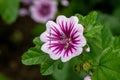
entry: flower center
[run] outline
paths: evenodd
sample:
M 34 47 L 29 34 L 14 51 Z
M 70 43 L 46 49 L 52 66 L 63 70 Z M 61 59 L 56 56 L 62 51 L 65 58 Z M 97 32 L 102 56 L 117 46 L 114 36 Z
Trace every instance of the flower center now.
M 64 49 L 67 49 L 72 43 L 71 39 L 66 36 L 67 35 L 63 35 L 59 37 L 63 38 L 59 41 L 60 44 L 64 44 L 64 46 L 65 44 Z
M 50 12 L 50 5 L 48 4 L 42 4 L 40 9 L 38 10 L 39 14 L 43 16 L 47 16 Z

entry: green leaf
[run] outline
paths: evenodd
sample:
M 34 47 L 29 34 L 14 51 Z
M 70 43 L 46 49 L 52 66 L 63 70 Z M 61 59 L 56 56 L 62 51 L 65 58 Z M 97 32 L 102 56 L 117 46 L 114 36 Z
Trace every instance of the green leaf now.
M 0 0 L 0 15 L 5 11 L 6 7 L 5 0 Z
M 117 16 L 105 14 L 99 13 L 99 15 L 97 21 L 97 22 L 101 22 L 100 23 L 105 25 L 106 26 L 110 27 L 111 30 L 113 35 L 120 35 L 120 23 L 119 25 L 120 18 Z M 118 12 L 118 14 L 119 14 L 119 13 Z
M 52 60 L 49 58 L 45 60 L 44 63 L 41 64 L 41 70 L 40 71 L 42 75 L 48 75 L 52 74 L 55 67 L 56 65 L 57 67 L 56 63 L 55 65 L 56 61 Z
M 0 3 L 1 4 L 3 5 L 0 5 L 0 13 L 2 17 L 2 19 L 8 23 L 9 24 L 13 23 L 16 19 L 18 15 L 18 10 L 20 2 L 20 0 L 11 0 L 13 1 L 9 0 L 1 0 Z
M 62 69 L 59 69 L 55 68 L 53 74 L 53 78 L 54 76 L 55 80 L 84 80 L 80 78 L 83 76 L 79 76 L 79 74 L 74 71 L 73 70 L 73 64 L 72 67 L 68 61 L 67 63 L 65 63 Z M 83 74 L 82 73 L 82 75 L 83 75 Z
M 120 36 L 116 37 L 118 36 L 114 37 L 113 47 L 116 49 L 120 49 L 120 44 L 119 46 L 120 42 Z
M 96 58 L 96 60 L 98 56 L 99 57 L 102 51 L 108 47 L 112 45 L 113 45 L 113 40 L 114 40 L 111 32 L 109 28 L 105 26 L 104 26 L 101 31 L 96 32 L 95 36 L 92 38 L 88 38 L 88 43 L 91 49 L 91 53 L 93 53 L 89 55 L 93 57 L 91 58 Z M 95 56 L 97 57 L 94 57 Z
M 68 63 L 65 63 L 65 64 L 62 69 L 59 69 L 55 68 L 53 74 L 52 74 L 55 79 L 56 80 L 67 80 L 68 75 L 69 75 L 68 71 L 68 67 L 69 67 Z M 61 76 L 61 77 L 60 78 L 60 76 Z
M 97 14 L 97 12 L 93 11 L 94 12 L 90 12 L 87 16 L 83 17 L 82 15 L 78 14 L 75 15 L 78 17 L 79 21 L 79 23 L 83 25 L 85 28 L 85 29 L 84 33 L 87 38 L 93 38 L 97 32 L 100 32 L 103 26 L 99 24 L 96 24 Z
M 97 16 L 98 16 L 96 11 L 92 11 L 94 12 L 91 12 L 86 16 L 85 17 L 84 21 L 85 19 L 84 23 L 85 21 L 85 26 L 89 27 L 95 24 L 96 22 Z
M 102 34 L 101 32 L 102 36 L 101 34 L 102 40 L 102 48 L 104 49 L 108 47 L 109 45 L 110 47 L 113 42 L 113 36 L 111 32 L 109 27 L 105 26 L 104 27 L 102 30 Z
M 107 48 L 102 52 L 100 58 L 99 56 L 99 61 L 98 65 L 95 66 L 98 68 L 95 69 L 93 75 L 92 80 L 108 80 L 106 79 L 111 80 L 119 80 L 120 78 L 120 62 L 119 64 L 120 60 L 120 49 L 114 49 L 113 47 L 109 47 Z
M 22 59 L 22 63 L 26 65 L 32 65 L 39 64 L 43 63 L 46 59 L 47 58 L 49 57 L 48 54 L 42 52 L 40 48 L 41 44 L 42 45 L 40 41 L 39 37 L 36 37 L 33 41 L 34 45 L 35 44 L 37 45 L 35 47 L 31 48 L 26 52 L 23 54 Z
M 42 45 L 42 41 L 41 43 L 39 37 L 36 37 L 33 41 L 33 42 L 35 45 L 35 47 L 31 48 L 26 52 L 23 54 L 22 59 L 22 63 L 26 65 L 32 65 L 41 64 L 40 67 L 41 65 L 41 70 L 40 71 L 42 75 L 49 75 L 53 73 L 54 67 L 56 67 L 59 63 L 59 61 L 55 61 L 51 59 L 50 59 L 49 55 L 41 51 L 40 46 Z
M 34 46 L 41 46 L 43 44 L 40 40 L 40 37 L 36 37 L 33 39 L 33 43 L 36 45 Z
M 120 74 L 116 73 L 116 72 L 109 69 L 105 67 L 100 67 L 98 68 L 97 68 L 92 77 L 92 80 L 119 80 L 120 78 Z
M 98 63 L 99 59 L 98 58 L 104 49 L 112 45 L 113 41 L 113 37 L 111 32 L 109 28 L 109 27 L 101 25 L 101 24 L 96 23 L 97 16 L 97 12 L 94 11 L 94 12 L 89 13 L 87 16 L 83 17 L 82 15 L 76 14 L 76 15 L 79 19 L 79 23 L 83 25 L 84 25 L 85 29 L 84 27 L 84 34 L 87 40 L 87 42 L 90 47 L 91 52 L 88 54 L 94 62 L 94 63 Z
M 85 36 L 88 38 L 92 38 L 96 36 L 95 35 L 101 31 L 103 27 L 104 26 L 100 24 L 96 24 L 96 25 L 93 26 L 95 27 L 92 27 L 86 30 Z
M 84 17 L 80 15 L 77 15 L 80 21 L 80 23 L 84 25 L 85 29 L 85 33 L 84 33 L 91 50 L 91 51 L 88 55 L 90 56 L 93 61 L 93 71 L 94 71 L 93 75 L 92 80 L 116 80 L 120 78 L 116 77 L 120 75 L 119 71 L 120 73 L 119 67 L 120 69 L 120 65 L 119 63 L 120 59 L 120 55 L 117 53 L 120 53 L 120 47 L 117 47 L 117 49 L 115 49 L 115 46 L 113 48 L 113 44 L 116 45 L 116 46 L 120 43 L 116 43 L 114 42 L 119 42 L 119 39 L 114 39 L 110 30 L 109 27 L 105 26 L 103 28 L 103 25 L 97 24 L 96 23 L 97 14 L 95 12 L 91 13 L 87 16 Z
M 93 76 L 92 80 L 108 80 L 106 79 L 111 80 L 119 80 L 120 78 L 120 68 L 119 70 L 120 66 L 120 62 L 119 64 L 120 60 L 120 56 L 118 57 L 114 57 L 110 54 L 114 54 L 113 53 L 109 53 L 110 55 L 112 56 L 107 57 L 103 56 L 105 57 L 100 59 L 100 63 L 97 68 L 97 70 L 96 68 L 94 74 L 93 72 Z M 104 51 L 108 54 L 108 50 L 107 53 L 106 51 Z M 103 54 L 105 54 L 104 52 Z
M 39 49 L 41 48 L 34 47 L 32 48 L 31 48 L 26 52 L 23 54 L 22 59 L 22 63 L 26 65 L 31 65 L 40 64 L 44 62 L 45 59 L 46 61 L 46 58 L 50 57 L 45 53 L 44 53 Z
M 84 20 L 85 17 L 81 16 L 83 15 L 78 14 L 74 15 L 77 16 L 79 20 L 79 23 L 83 25 L 85 25 Z
M 91 12 L 86 16 L 84 18 L 82 15 L 78 14 L 75 15 L 79 18 L 79 23 L 80 23 L 86 27 L 92 27 L 96 22 L 97 16 L 97 12 L 95 11 Z

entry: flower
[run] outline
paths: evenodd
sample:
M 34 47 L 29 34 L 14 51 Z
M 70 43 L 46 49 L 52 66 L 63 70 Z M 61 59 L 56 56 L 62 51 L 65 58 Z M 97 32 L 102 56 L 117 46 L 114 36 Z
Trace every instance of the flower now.
M 69 4 L 68 0 L 61 0 L 61 4 L 64 6 L 68 6 Z
M 83 50 L 83 46 L 87 45 L 86 44 L 86 40 L 84 36 L 83 35 L 83 26 L 80 24 L 78 24 L 78 18 L 74 16 L 70 17 L 71 18 L 66 18 L 66 17 L 61 15 L 57 18 L 56 23 L 52 21 L 48 21 L 46 25 L 46 31 L 43 33 L 42 33 L 40 37 L 41 41 L 46 42 L 42 45 L 41 49 L 43 52 L 48 53 L 53 60 L 57 60 L 57 59 L 61 58 L 61 61 L 64 62 L 65 62 L 76 56 L 80 55 L 81 54 Z
M 85 51 L 88 52 L 90 52 L 90 47 L 87 47 Z
M 84 80 L 91 80 L 91 76 L 87 75 L 88 76 L 84 77 Z
M 23 17 L 24 16 L 30 15 L 29 14 L 29 13 L 27 9 L 23 8 L 21 8 L 20 10 L 19 8 L 18 14 Z
M 57 11 L 57 2 L 54 0 L 34 0 L 33 3 L 33 4 L 30 8 L 31 16 L 36 22 L 40 23 L 44 23 L 51 19 L 54 19 L 55 15 Z
M 21 0 L 21 2 L 25 5 L 30 5 L 32 2 L 32 0 Z

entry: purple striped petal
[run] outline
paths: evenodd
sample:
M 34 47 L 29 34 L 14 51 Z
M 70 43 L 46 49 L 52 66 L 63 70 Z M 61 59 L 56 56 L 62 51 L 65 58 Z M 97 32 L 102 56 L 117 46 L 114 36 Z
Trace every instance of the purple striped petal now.
M 59 16 L 56 21 L 56 23 L 52 21 L 48 21 L 46 25 L 46 31 L 43 33 L 42 33 L 40 37 L 41 41 L 46 42 L 42 47 L 41 49 L 45 52 L 49 54 L 51 58 L 55 60 L 61 58 L 61 61 L 64 62 L 65 62 L 76 56 L 80 55 L 82 53 L 83 49 L 82 49 L 86 44 L 86 40 L 83 35 L 83 26 L 80 24 L 78 24 L 78 18 L 73 16 L 69 18 L 67 18 L 64 16 Z

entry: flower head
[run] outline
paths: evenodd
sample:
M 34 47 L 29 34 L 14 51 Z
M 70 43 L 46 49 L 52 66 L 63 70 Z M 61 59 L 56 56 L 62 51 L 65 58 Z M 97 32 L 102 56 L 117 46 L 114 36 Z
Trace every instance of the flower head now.
M 29 13 L 27 9 L 23 8 L 21 8 L 20 10 L 19 8 L 18 14 L 21 16 L 25 16 L 29 15 Z
M 31 13 L 31 17 L 37 22 L 45 23 L 46 22 L 49 20 L 54 18 L 57 10 L 57 2 L 54 0 L 34 0 L 33 3 L 33 4 L 30 8 Z
M 85 51 L 88 52 L 90 52 L 90 47 L 87 47 Z
M 87 45 L 86 44 L 86 40 L 83 35 L 83 26 L 80 24 L 78 24 L 78 18 L 74 16 L 70 17 L 71 18 L 67 18 L 64 16 L 59 16 L 56 21 L 56 23 L 52 21 L 48 21 L 46 25 L 46 31 L 43 33 L 42 33 L 40 37 L 41 41 L 46 42 L 42 45 L 41 50 L 47 53 L 48 53 L 53 60 L 57 60 L 57 59 L 61 58 L 62 62 L 65 62 L 76 56 L 80 55 L 81 54 L 83 50 L 83 46 Z
M 88 76 L 84 77 L 84 80 L 91 80 L 91 76 L 87 75 Z
M 61 0 L 61 4 L 64 6 L 68 6 L 69 4 L 68 0 Z
M 30 5 L 32 2 L 32 0 L 21 0 L 21 2 L 25 5 Z

